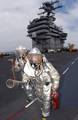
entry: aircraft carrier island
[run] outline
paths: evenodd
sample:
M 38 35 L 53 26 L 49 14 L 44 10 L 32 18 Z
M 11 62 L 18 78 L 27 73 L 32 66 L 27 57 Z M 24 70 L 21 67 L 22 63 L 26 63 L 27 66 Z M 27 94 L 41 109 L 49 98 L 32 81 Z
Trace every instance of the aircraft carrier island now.
M 52 109 L 51 108 L 51 113 L 50 117 L 49 117 L 42 119 L 41 109 L 41 105 L 40 102 L 37 101 L 33 102 L 32 100 L 32 104 L 27 101 L 26 93 L 25 92 L 23 88 L 22 90 L 22 86 L 17 86 L 12 89 L 8 88 L 6 85 L 6 81 L 9 79 L 20 80 L 21 82 L 20 72 L 18 72 L 18 73 L 14 71 L 14 64 L 13 60 L 15 60 L 15 52 L 4 53 L 0 53 L 0 120 L 78 120 L 78 93 L 77 95 L 78 87 L 78 50 L 75 52 L 65 51 L 61 52 L 49 53 L 46 52 L 45 54 L 47 58 L 53 65 L 58 71 L 60 75 L 60 80 L 59 95 L 60 102 L 59 109 L 56 110 Z M 41 50 L 43 51 L 51 49 L 57 51 L 58 49 L 62 49 L 64 47 L 64 43 L 66 39 L 67 35 L 67 33 L 63 32 L 63 30 L 54 23 L 55 19 L 55 9 L 59 8 L 62 6 L 57 6 L 58 0 L 54 2 L 44 2 L 40 8 L 44 12 L 41 12 L 39 18 L 35 18 L 35 19 L 31 21 L 27 28 L 28 28 L 28 35 L 32 40 L 32 47 L 37 47 Z
M 63 32 L 63 29 L 62 28 L 57 26 L 54 22 L 56 20 L 55 15 L 55 10 L 61 7 L 61 5 L 58 5 L 58 3 L 59 1 L 52 2 L 53 1 L 49 2 L 44 2 L 40 8 L 39 9 L 43 11 L 37 15 L 39 15 L 39 17 L 32 20 L 29 24 L 27 28 L 28 30 L 28 35 L 32 40 L 32 47 L 37 47 L 42 51 L 50 50 L 52 49 L 56 51 L 62 49 L 64 47 L 64 43 L 66 39 L 67 35 L 67 33 Z

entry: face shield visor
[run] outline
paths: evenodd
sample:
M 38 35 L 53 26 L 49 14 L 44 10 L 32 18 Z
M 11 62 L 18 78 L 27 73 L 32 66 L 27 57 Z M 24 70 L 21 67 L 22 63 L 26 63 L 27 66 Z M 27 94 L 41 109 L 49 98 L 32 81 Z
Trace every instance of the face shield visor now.
M 31 63 L 32 67 L 38 69 L 36 68 L 40 68 L 39 67 L 42 63 L 42 55 L 40 54 L 29 54 L 30 58 L 29 56 L 30 60 L 30 65 Z

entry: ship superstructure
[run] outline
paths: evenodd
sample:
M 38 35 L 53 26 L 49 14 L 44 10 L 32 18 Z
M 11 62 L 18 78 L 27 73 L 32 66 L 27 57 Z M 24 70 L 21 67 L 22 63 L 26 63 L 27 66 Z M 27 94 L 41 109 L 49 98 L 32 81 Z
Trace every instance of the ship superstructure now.
M 50 2 L 44 2 L 40 8 L 38 8 L 43 10 L 44 11 L 38 14 L 39 16 L 39 18 L 36 18 L 31 21 L 27 28 L 28 28 L 28 35 L 32 40 L 32 47 L 37 47 L 42 51 L 43 51 L 47 50 L 52 49 L 57 51 L 58 49 L 62 49 L 64 45 L 65 39 L 66 41 L 67 33 L 64 33 L 62 28 L 57 26 L 54 22 L 56 18 L 55 17 L 55 9 L 62 7 L 60 6 L 54 5 L 56 4 L 60 1 L 51 2 L 53 1 Z

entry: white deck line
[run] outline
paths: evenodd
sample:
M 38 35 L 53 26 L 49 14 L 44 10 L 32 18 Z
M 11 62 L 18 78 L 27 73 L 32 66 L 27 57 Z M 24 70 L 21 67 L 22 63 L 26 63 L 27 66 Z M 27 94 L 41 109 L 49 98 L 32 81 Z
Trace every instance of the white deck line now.
M 76 61 L 73 61 L 72 64 L 73 65 Z
M 69 67 L 67 67 L 67 68 L 62 74 L 64 75 L 69 69 Z

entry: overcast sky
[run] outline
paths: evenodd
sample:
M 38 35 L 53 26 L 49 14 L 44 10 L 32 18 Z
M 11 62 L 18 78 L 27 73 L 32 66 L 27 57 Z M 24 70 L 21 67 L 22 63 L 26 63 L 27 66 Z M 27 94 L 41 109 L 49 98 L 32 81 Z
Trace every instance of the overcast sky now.
M 39 12 L 38 8 L 40 7 L 42 2 L 47 1 L 45 0 L 0 0 L 0 51 L 11 50 L 13 50 L 20 45 L 25 46 L 25 47 L 30 49 L 32 45 L 31 40 L 30 38 L 26 37 L 27 35 L 27 26 L 32 19 L 36 17 L 37 17 L 37 13 L 39 13 Z M 78 35 L 78 0 L 60 0 L 64 7 L 57 11 L 56 14 L 56 24 L 63 27 L 64 31 L 68 33 L 67 43 L 71 42 L 72 43 L 76 44 L 77 48 L 78 46 L 78 41 L 77 43 Z

